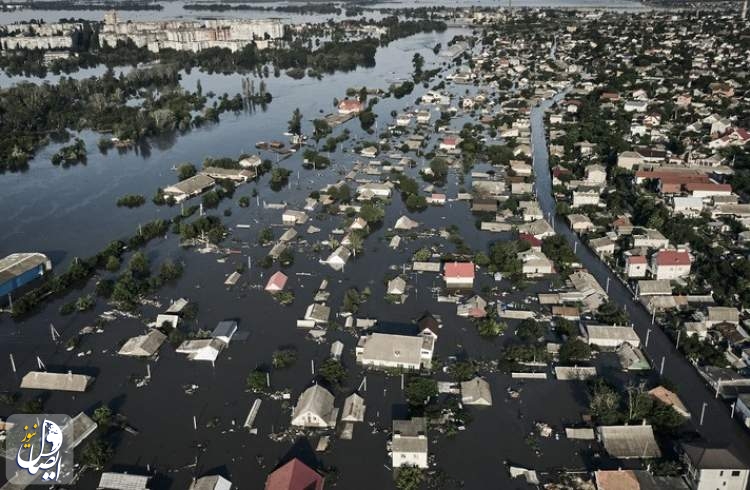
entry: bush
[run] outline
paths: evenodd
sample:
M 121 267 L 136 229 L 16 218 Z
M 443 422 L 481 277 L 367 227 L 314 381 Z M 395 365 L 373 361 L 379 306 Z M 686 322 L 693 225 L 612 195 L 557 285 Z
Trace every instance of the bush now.
M 267 373 L 258 368 L 254 369 L 256 370 L 251 371 L 246 380 L 247 388 L 254 392 L 259 393 L 265 392 L 268 388 L 267 383 Z
M 289 348 L 281 349 L 274 351 L 272 358 L 272 364 L 274 368 L 279 369 L 283 369 L 291 366 L 295 363 L 297 358 L 297 354 L 296 350 Z
M 487 337 L 496 337 L 500 335 L 507 329 L 507 325 L 492 318 L 486 318 L 475 321 L 475 325 L 480 336 Z
M 127 195 L 118 199 L 117 203 L 116 203 L 118 207 L 136 208 L 142 206 L 146 201 L 145 197 L 141 195 Z

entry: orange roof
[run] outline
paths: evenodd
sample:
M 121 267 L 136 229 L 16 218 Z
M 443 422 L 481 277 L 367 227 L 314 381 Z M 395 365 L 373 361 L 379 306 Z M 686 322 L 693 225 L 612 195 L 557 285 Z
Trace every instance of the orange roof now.
M 473 262 L 464 263 L 454 262 L 452 263 L 446 263 L 444 269 L 444 277 L 451 278 L 469 278 L 473 279 L 475 275 L 475 271 Z
M 666 405 L 673 407 L 679 412 L 687 413 L 687 409 L 678 396 L 678 395 L 662 386 L 659 386 L 649 390 L 648 394 L 655 398 Z
M 595 472 L 596 483 L 599 490 L 640 490 L 640 484 L 632 470 L 600 470 Z
M 646 258 L 645 256 L 635 255 L 636 256 L 631 256 L 627 259 L 629 264 L 646 264 L 647 262 Z
M 662 266 L 679 266 L 690 265 L 691 261 L 689 253 L 685 251 L 679 251 L 663 250 L 656 253 L 655 260 L 656 258 L 656 264 Z

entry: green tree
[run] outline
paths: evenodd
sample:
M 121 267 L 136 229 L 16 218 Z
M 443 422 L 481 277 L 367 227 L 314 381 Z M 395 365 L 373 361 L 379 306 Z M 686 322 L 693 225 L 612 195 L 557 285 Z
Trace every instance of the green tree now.
M 342 363 L 332 358 L 327 358 L 321 365 L 318 370 L 318 375 L 325 381 L 334 386 L 340 386 L 346 376 L 346 371 Z
M 397 469 L 397 473 L 395 483 L 397 490 L 418 490 L 422 485 L 425 480 L 425 477 L 422 470 L 418 467 L 404 466 Z
M 133 254 L 128 265 L 128 270 L 132 273 L 134 277 L 138 277 L 140 278 L 148 276 L 150 272 L 149 269 L 149 262 L 146 256 L 143 252 L 138 251 Z
M 108 272 L 114 272 L 118 270 L 120 267 L 120 261 L 117 256 L 111 255 L 107 258 L 107 261 L 105 267 Z
M 475 325 L 480 336 L 487 337 L 496 337 L 500 335 L 507 329 L 507 325 L 504 323 L 488 317 L 486 318 L 475 320 Z
M 274 368 L 279 369 L 283 369 L 292 366 L 296 362 L 297 356 L 297 350 L 290 348 L 285 348 L 283 349 L 279 349 L 275 351 L 272 356 L 272 364 Z
M 92 418 L 100 427 L 106 427 L 110 425 L 112 420 L 113 413 L 111 409 L 107 406 L 102 406 L 95 409 L 93 413 Z
M 609 300 L 601 304 L 595 313 L 596 320 L 602 323 L 606 324 L 623 325 L 628 323 L 628 317 L 624 310 L 611 300 Z
M 404 393 L 409 404 L 413 406 L 425 406 L 431 398 L 437 396 L 438 393 L 437 384 L 435 380 L 428 378 L 414 376 L 409 379 L 404 389 Z
M 546 330 L 543 324 L 538 323 L 534 319 L 528 318 L 521 321 L 518 326 L 516 332 L 517 337 L 525 342 L 535 342 L 542 336 L 543 336 Z
M 100 438 L 97 438 L 90 441 L 83 449 L 80 456 L 80 461 L 82 465 L 90 467 L 99 471 L 103 467 L 111 457 L 113 453 L 111 446 L 107 442 Z
M 196 175 L 197 171 L 196 167 L 193 164 L 187 163 L 180 165 L 177 170 L 178 174 L 178 178 L 180 181 L 185 180 Z
M 360 217 L 361 217 L 370 224 L 377 223 L 382 221 L 385 215 L 385 211 L 382 205 L 370 202 L 366 202 L 366 203 L 362 205 L 360 212 Z
M 302 115 L 298 107 L 293 111 L 292 117 L 288 123 L 288 130 L 290 134 L 296 135 L 300 135 L 301 131 Z
M 259 368 L 257 368 L 250 372 L 246 380 L 246 384 L 247 388 L 254 392 L 259 393 L 265 392 L 268 388 L 267 383 L 267 373 Z
M 560 348 L 559 355 L 561 363 L 566 364 L 574 364 L 577 362 L 586 361 L 590 359 L 591 355 L 591 348 L 587 343 L 578 338 L 574 338 L 570 337 Z

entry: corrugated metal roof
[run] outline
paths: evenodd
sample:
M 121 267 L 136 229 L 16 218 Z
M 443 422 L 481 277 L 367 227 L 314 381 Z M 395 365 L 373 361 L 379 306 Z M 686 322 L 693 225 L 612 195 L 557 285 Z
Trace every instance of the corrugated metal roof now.
M 49 262 L 49 258 L 45 255 L 40 253 L 14 253 L 0 259 L 0 285 L 38 266 Z
M 121 473 L 114 473 L 106 472 L 102 474 L 98 487 L 100 489 L 125 490 L 142 490 L 146 489 L 149 478 L 148 476 L 132 475 Z

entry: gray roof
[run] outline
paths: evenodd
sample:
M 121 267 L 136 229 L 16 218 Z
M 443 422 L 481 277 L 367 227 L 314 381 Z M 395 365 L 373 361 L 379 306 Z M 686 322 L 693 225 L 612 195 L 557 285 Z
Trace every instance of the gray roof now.
M 118 352 L 118 354 L 126 356 L 145 357 L 153 356 L 158 350 L 167 337 L 167 336 L 157 329 L 152 329 L 149 333 L 128 339 Z
M 655 439 L 652 427 L 649 425 L 633 425 L 631 426 L 601 426 L 597 427 L 597 432 L 602 443 L 609 454 L 616 458 L 628 459 L 633 458 L 657 458 L 661 456 L 660 449 Z
M 193 482 L 189 488 L 189 490 L 229 490 L 231 487 L 231 482 L 219 475 L 210 475 L 199 478 Z
M 700 469 L 748 469 L 748 466 L 740 460 L 733 452 L 726 448 L 715 448 L 689 444 L 683 444 L 683 450 L 690 460 L 693 466 Z
M 374 333 L 368 336 L 363 336 L 359 338 L 358 347 L 363 347 L 362 356 L 363 360 L 372 360 L 392 362 L 402 364 L 410 364 L 419 365 L 421 362 L 421 351 L 423 344 L 423 337 L 419 336 L 412 336 L 378 333 Z
M 426 422 L 425 418 L 421 417 L 415 417 L 409 420 L 393 420 L 393 429 L 392 448 L 393 452 L 422 453 L 427 453 L 428 449 Z
M 84 392 L 93 381 L 93 377 L 84 375 L 68 373 L 59 373 L 31 371 L 22 378 L 20 387 L 28 389 L 38 389 L 68 391 Z
M 0 259 L 0 285 L 38 266 L 49 262 L 49 258 L 45 255 L 40 253 L 14 253 Z
M 587 325 L 586 328 L 587 334 L 589 339 L 602 339 L 609 340 L 613 339 L 620 340 L 624 342 L 631 342 L 637 345 L 640 343 L 640 339 L 632 327 L 626 326 L 589 325 Z
M 213 331 L 211 335 L 213 338 L 222 337 L 230 337 L 236 332 L 237 328 L 237 321 L 231 320 L 226 320 L 219 322 L 217 326 Z
M 311 412 L 328 421 L 330 415 L 334 408 L 334 396 L 328 390 L 321 386 L 316 384 L 303 391 L 293 411 L 293 418 L 305 412 Z
M 732 307 L 721 307 L 716 306 L 707 308 L 708 316 L 708 320 L 714 322 L 728 322 L 737 323 L 739 320 L 739 309 Z
M 468 381 L 461 382 L 461 387 L 462 403 L 469 405 L 492 405 L 492 397 L 489 383 L 485 380 L 479 377 L 476 377 Z
M 213 186 L 215 182 L 213 178 L 202 174 L 198 174 L 194 176 L 177 183 L 164 189 L 164 192 L 169 194 L 171 193 L 192 195 L 200 192 L 207 188 Z
M 141 490 L 146 489 L 149 478 L 149 476 L 133 475 L 122 473 L 116 473 L 106 472 L 102 474 L 98 487 L 100 489 L 123 490 Z
M 640 295 L 672 295 L 672 287 L 669 280 L 662 279 L 660 280 L 642 280 L 638 282 L 638 291 Z
M 82 412 L 73 417 L 70 421 L 62 430 L 66 433 L 67 441 L 69 441 L 70 447 L 75 448 L 92 433 L 96 430 L 97 424 L 89 416 Z
M 364 415 L 366 407 L 363 398 L 356 393 L 353 393 L 345 399 L 342 413 L 341 420 L 347 422 L 362 422 L 364 419 Z

